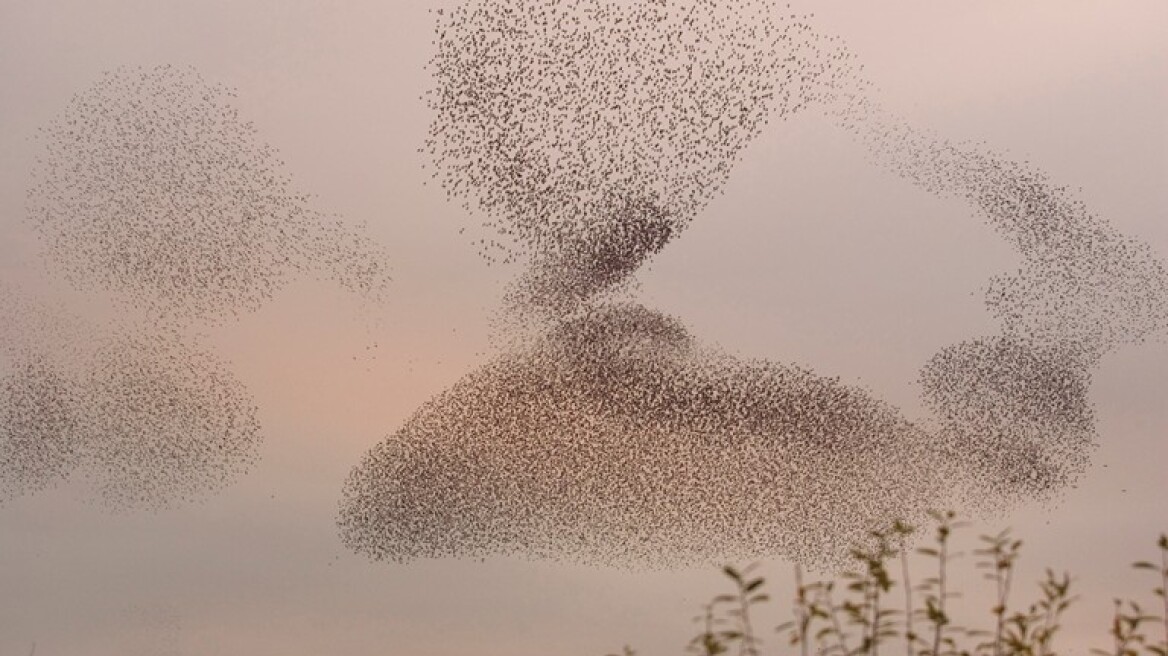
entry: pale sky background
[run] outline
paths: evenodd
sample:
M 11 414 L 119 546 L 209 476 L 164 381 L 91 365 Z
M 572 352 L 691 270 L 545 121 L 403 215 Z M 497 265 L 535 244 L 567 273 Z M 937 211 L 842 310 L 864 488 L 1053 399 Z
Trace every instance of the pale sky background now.
M 0 655 L 72 656 L 547 655 L 601 656 L 630 643 L 646 656 L 681 653 L 701 603 L 724 588 L 716 567 L 646 573 L 513 559 L 375 564 L 347 552 L 337 539 L 334 518 L 343 479 L 364 452 L 402 424 L 413 410 L 491 356 L 489 317 L 514 270 L 487 267 L 459 228 L 479 224 L 425 181 L 420 146 L 430 118 L 419 96 L 429 83 L 423 68 L 431 53 L 431 2 L 0 0 L 0 273 L 4 280 L 65 299 L 89 315 L 111 312 L 99 299 L 83 299 L 45 283 L 35 240 L 22 222 L 30 169 L 38 150 L 33 133 L 104 72 L 125 65 L 192 64 L 209 80 L 238 88 L 241 111 L 281 154 L 300 189 L 316 194 L 316 207 L 366 223 L 391 254 L 394 280 L 386 307 L 370 309 L 327 283 L 296 283 L 259 312 L 207 333 L 254 396 L 266 431 L 261 461 L 251 474 L 202 503 L 169 511 L 112 513 L 93 503 L 83 485 L 67 486 L 0 506 Z M 866 162 L 861 148 L 824 120 L 809 115 L 771 126 L 749 149 L 723 194 L 643 272 L 642 301 L 683 319 L 696 335 L 740 354 L 797 363 L 863 386 L 914 416 L 920 411 L 913 382 L 920 366 L 942 346 L 996 331 L 978 293 L 990 276 L 1018 261 L 1010 249 L 960 203 L 933 198 Z M 795 3 L 796 11 L 815 11 L 820 30 L 844 36 L 893 110 L 947 137 L 975 139 L 1043 168 L 1121 230 L 1168 253 L 1168 2 L 960 2 L 898 1 Z M 1086 477 L 1056 508 L 1021 507 L 984 528 L 1012 527 L 1026 542 L 1019 584 L 1027 595 L 1045 565 L 1074 573 L 1083 600 L 1071 614 L 1062 645 L 1074 654 L 1105 644 L 1111 597 L 1151 589 L 1127 564 L 1154 555 L 1154 540 L 1168 525 L 1168 344 L 1125 348 L 1104 360 L 1093 389 L 1101 446 Z M 762 611 L 764 627 L 786 620 L 789 565 L 776 558 L 763 564 L 783 605 Z M 988 603 L 969 598 L 965 603 L 988 620 Z M 963 587 L 978 583 L 965 562 Z

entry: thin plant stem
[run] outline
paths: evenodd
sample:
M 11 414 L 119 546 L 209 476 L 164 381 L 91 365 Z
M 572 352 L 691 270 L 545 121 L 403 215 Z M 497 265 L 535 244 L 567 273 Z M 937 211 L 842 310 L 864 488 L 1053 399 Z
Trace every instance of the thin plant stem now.
M 741 614 L 742 634 L 740 652 L 743 656 L 759 656 L 755 643 L 749 610 L 749 604 L 746 593 L 740 593 L 740 610 Z
M 1163 604 L 1164 644 L 1163 644 L 1165 652 L 1168 653 L 1168 535 L 1162 535 L 1158 543 L 1161 550 L 1161 581 L 1160 594 Z
M 946 570 L 947 548 L 947 532 L 943 526 L 939 532 L 940 537 L 939 554 L 938 599 L 937 603 L 939 612 L 944 616 L 946 593 Z M 943 620 L 936 622 L 935 629 L 932 656 L 939 656 L 941 643 L 944 631 L 944 626 L 945 622 Z
M 906 625 L 905 634 L 906 656 L 913 656 L 913 642 L 915 639 L 915 634 L 913 631 L 913 620 L 912 591 L 905 538 L 901 536 L 900 555 L 901 565 L 903 580 L 903 585 L 905 592 L 905 621 Z
M 797 588 L 797 601 L 798 605 L 797 616 L 801 656 L 808 656 L 808 631 L 809 613 L 805 598 L 806 592 L 801 564 L 795 563 L 795 576 Z
M 837 641 L 842 654 L 852 654 L 852 650 L 848 647 L 845 639 L 845 635 L 839 622 L 838 614 L 832 601 L 831 596 L 831 589 L 828 587 L 826 599 L 831 610 L 830 615 L 832 624 Z

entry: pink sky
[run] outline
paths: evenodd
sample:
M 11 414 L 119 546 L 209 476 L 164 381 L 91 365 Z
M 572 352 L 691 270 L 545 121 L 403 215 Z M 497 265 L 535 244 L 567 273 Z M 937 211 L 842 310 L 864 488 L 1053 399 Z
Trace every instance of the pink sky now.
M 335 516 L 342 480 L 360 457 L 423 403 L 492 355 L 490 316 L 515 269 L 487 268 L 458 228 L 478 224 L 429 186 L 418 150 L 430 119 L 421 100 L 431 39 L 430 2 L 0 2 L 0 271 L 7 282 L 54 295 L 96 319 L 110 314 L 110 307 L 55 286 L 43 276 L 36 241 L 21 220 L 36 130 L 103 72 L 125 65 L 188 64 L 239 91 L 239 105 L 321 208 L 365 223 L 391 253 L 394 281 L 385 307 L 371 308 L 323 283 L 295 283 L 255 315 L 207 331 L 207 338 L 255 396 L 266 438 L 260 463 L 250 475 L 202 503 L 162 512 L 111 513 L 92 503 L 81 482 L 0 506 L 0 654 L 68 654 L 135 656 L 139 654 L 314 655 L 605 654 L 629 643 L 646 655 L 679 653 L 694 629 L 689 620 L 723 583 L 715 567 L 647 573 L 508 559 L 377 564 L 348 553 L 336 538 Z M 922 363 L 942 346 L 994 329 L 978 293 L 990 275 L 1016 264 L 1011 250 L 957 202 L 930 197 L 867 162 L 863 150 L 826 121 L 809 115 L 771 127 L 749 148 L 723 194 L 642 273 L 641 300 L 683 319 L 696 335 L 743 355 L 801 364 L 871 390 L 913 416 L 920 411 L 913 382 Z M 946 4 L 899 0 L 879 3 L 796 3 L 795 10 L 815 12 L 820 30 L 844 36 L 893 110 L 947 137 L 976 140 L 1043 168 L 1121 230 L 1168 254 L 1168 44 L 1163 37 L 1168 7 L 1158 1 Z M 1101 444 L 1088 475 L 1054 508 L 1022 507 L 984 528 L 1011 526 L 1026 542 L 1021 579 L 1028 587 L 1046 565 L 1075 574 L 1083 598 L 1061 643 L 1075 654 L 1104 644 L 1111 597 L 1152 587 L 1126 564 L 1151 556 L 1156 536 L 1167 529 L 1168 344 L 1162 340 L 1109 355 L 1095 375 L 1093 391 Z M 789 566 L 775 558 L 763 572 L 786 586 Z M 786 620 L 772 607 L 768 624 Z

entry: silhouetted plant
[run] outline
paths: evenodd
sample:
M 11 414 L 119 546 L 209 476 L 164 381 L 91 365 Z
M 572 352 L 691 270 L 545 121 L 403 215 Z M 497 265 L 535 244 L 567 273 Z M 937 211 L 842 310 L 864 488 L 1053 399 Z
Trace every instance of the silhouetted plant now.
M 917 555 L 932 561 L 935 573 L 913 587 L 909 563 L 910 539 L 917 529 L 897 520 L 886 530 L 873 532 L 866 544 L 850 552 L 856 567 L 843 573 L 837 581 L 806 581 L 803 568 L 796 565 L 792 618 L 777 629 L 802 656 L 879 656 L 882 647 L 902 644 L 907 656 L 1056 656 L 1055 643 L 1065 611 L 1078 599 L 1071 594 L 1072 577 L 1046 569 L 1037 600 L 1021 608 L 1011 605 L 1016 566 L 1024 542 L 1013 538 L 1009 530 L 979 537 L 983 546 L 975 550 L 976 566 L 994 586 L 993 624 L 989 630 L 971 630 L 956 624 L 949 615 L 948 602 L 960 595 L 951 585 L 949 571 L 952 561 L 964 555 L 952 549 L 954 532 L 969 525 L 950 512 L 930 512 L 934 525 L 932 544 L 914 549 Z M 715 596 L 696 619 L 702 630 L 691 639 L 687 651 L 698 656 L 763 656 L 763 642 L 756 632 L 752 609 L 770 598 L 763 590 L 765 579 L 754 575 L 757 563 L 740 570 L 728 565 L 722 571 L 734 584 L 734 592 Z M 1112 649 L 1092 649 L 1097 656 L 1168 656 L 1168 535 L 1159 536 L 1160 563 L 1136 562 L 1133 568 L 1157 572 L 1158 584 L 1152 591 L 1164 608 L 1163 615 L 1149 614 L 1135 601 L 1117 599 L 1110 629 Z M 903 590 L 903 608 L 895 608 L 889 603 L 898 584 Z M 890 567 L 899 564 L 901 581 L 894 580 Z M 1163 639 L 1150 636 L 1156 625 L 1162 625 Z M 914 592 L 923 602 L 922 608 L 914 606 Z M 626 647 L 624 656 L 633 656 L 632 650 Z
M 720 634 L 724 640 L 738 643 L 740 656 L 758 656 L 761 641 L 754 633 L 750 612 L 752 606 L 766 601 L 769 597 L 759 591 L 765 581 L 762 577 L 748 578 L 749 574 L 758 567 L 756 563 L 745 568 L 741 572 L 730 566 L 724 566 L 723 571 L 736 585 L 736 592 L 732 595 L 720 595 L 714 599 L 714 603 L 724 603 L 732 606 L 727 612 L 737 626 L 733 629 Z
M 715 602 L 705 605 L 704 614 L 695 618 L 695 621 L 702 621 L 704 631 L 692 639 L 688 651 L 703 656 L 719 656 L 727 651 L 725 640 L 727 639 L 726 632 L 717 630 L 717 625 L 726 622 L 724 618 L 717 617 L 715 610 Z
M 1014 572 L 1014 566 L 1022 544 L 1022 540 L 1011 540 L 1008 529 L 994 536 L 984 536 L 980 538 L 987 546 L 974 552 L 983 559 L 977 563 L 977 567 L 990 570 L 984 577 L 994 582 L 997 602 L 991 611 L 995 617 L 995 628 L 992 641 L 984 644 L 989 646 L 995 656 L 1002 656 L 1007 625 L 1007 605 Z
M 1159 598 L 1163 607 L 1163 615 L 1159 616 L 1146 613 L 1136 601 L 1115 599 L 1115 609 L 1112 620 L 1110 632 L 1113 642 L 1113 650 L 1092 649 L 1092 653 L 1102 656 L 1139 656 L 1141 648 L 1147 654 L 1158 656 L 1168 656 L 1168 574 L 1168 535 L 1161 535 L 1157 543 L 1160 550 L 1161 561 L 1159 565 L 1146 561 L 1135 562 L 1132 568 L 1157 572 L 1159 576 L 1159 585 L 1153 589 L 1153 594 Z M 1154 644 L 1148 644 L 1149 637 L 1145 632 L 1145 625 L 1154 622 L 1163 624 L 1163 639 Z

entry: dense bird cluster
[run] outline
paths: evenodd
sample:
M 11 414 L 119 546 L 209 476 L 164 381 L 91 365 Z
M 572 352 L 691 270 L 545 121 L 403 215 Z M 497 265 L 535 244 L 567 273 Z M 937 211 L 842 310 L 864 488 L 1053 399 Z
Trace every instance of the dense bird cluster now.
M 41 490 L 78 472 L 92 481 L 104 500 L 112 507 L 160 507 L 218 489 L 249 467 L 255 457 L 260 435 L 256 412 L 245 391 L 223 362 L 172 334 L 134 332 L 91 325 L 6 289 L 0 295 L 4 311 L 0 328 L 0 446 L 0 502 Z
M 1095 424 L 1089 398 L 1090 370 L 1066 352 L 1005 336 L 972 340 L 945 348 L 931 358 L 921 370 L 920 382 L 924 403 L 933 411 L 938 423 L 935 441 L 939 448 L 950 451 L 954 462 L 961 462 L 967 486 L 959 492 L 967 497 L 959 501 L 984 508 L 1015 502 L 1043 499 L 1068 487 L 1085 469 L 1095 442 Z
M 619 285 L 682 231 L 723 186 L 743 149 L 772 118 L 781 120 L 833 95 L 847 67 L 828 56 L 839 51 L 811 31 L 808 22 L 771 0 L 677 0 L 573 2 L 560 0 L 471 0 L 438 15 L 437 53 L 429 65 L 438 83 L 428 97 L 434 118 L 427 144 L 437 179 L 451 198 L 482 214 L 484 227 L 495 233 L 482 242 L 490 259 L 525 254 L 532 265 L 513 290 L 518 304 L 560 312 Z
M 439 16 L 430 105 L 435 115 L 427 146 L 443 189 L 497 234 L 481 241 L 488 259 L 526 254 L 527 268 L 508 296 L 513 327 L 534 324 L 536 337 L 517 344 L 422 407 L 354 469 L 345 487 L 339 522 L 344 542 L 372 558 L 399 561 L 418 557 L 516 555 L 619 564 L 657 565 L 777 554 L 821 564 L 846 557 L 849 547 L 892 518 L 915 519 L 931 505 L 957 499 L 973 510 L 1053 495 L 1083 472 L 1096 436 L 1088 394 L 1091 370 L 1105 351 L 1164 329 L 1168 286 L 1160 262 L 1145 245 L 1121 235 L 1031 168 L 973 146 L 951 143 L 905 125 L 882 109 L 842 42 L 815 34 L 806 20 L 769 1 L 668 0 L 580 3 L 563 0 L 469 0 Z M 677 237 L 725 183 L 739 154 L 767 123 L 816 104 L 857 137 L 880 163 L 929 193 L 961 196 L 1020 250 L 1024 266 L 989 283 L 987 306 L 1001 322 L 1002 333 L 944 348 L 923 366 L 919 383 L 931 416 L 913 423 L 869 394 L 794 366 L 735 358 L 697 342 L 679 321 L 638 305 L 619 303 L 614 295 L 646 261 Z
M 293 190 L 274 149 L 259 141 L 254 126 L 240 118 L 231 89 L 206 81 L 194 69 L 163 66 L 114 70 L 74 97 L 62 113 L 40 131 L 45 150 L 37 165 L 28 194 L 28 220 L 41 238 L 51 270 L 82 289 L 107 291 L 146 321 L 85 327 L 6 288 L 0 300 L 0 501 L 39 490 L 80 471 L 110 506 L 161 506 L 219 488 L 250 466 L 261 433 L 250 397 L 222 362 L 196 345 L 190 330 L 256 309 L 296 275 L 321 274 L 370 300 L 377 300 L 388 282 L 386 254 L 361 231 L 312 208 L 308 197 Z
M 930 452 L 928 436 L 870 394 L 794 366 L 740 359 L 698 345 L 678 321 L 638 305 L 610 305 L 594 309 L 563 324 L 528 350 L 506 354 L 476 371 L 421 408 L 396 435 L 372 451 L 348 480 L 340 521 L 343 539 L 350 547 L 379 559 L 402 560 L 416 557 L 516 555 L 562 558 L 605 564 L 655 566 L 706 562 L 732 554 L 757 557 L 781 553 L 810 562 L 839 557 L 876 527 L 875 519 L 921 509 L 944 488 L 944 480 Z
M 80 419 L 75 412 L 80 403 L 77 383 L 65 376 L 46 354 L 28 354 L 21 360 L 10 363 L 9 369 L 0 381 L 0 502 L 22 494 L 39 491 L 64 478 L 77 466 L 79 459 L 77 440 Z
M 261 429 L 249 395 L 223 362 L 206 352 L 166 336 L 117 336 L 98 346 L 84 376 L 83 415 L 91 436 L 87 471 L 105 501 L 115 506 L 138 507 L 193 500 L 199 495 L 220 488 L 246 470 L 255 459 Z
M 493 361 L 429 403 L 351 474 L 341 512 L 342 535 L 349 546 L 378 558 L 458 555 L 522 554 L 614 563 L 663 564 L 780 552 L 811 561 L 837 557 L 889 515 L 920 512 L 943 478 L 922 432 L 870 395 L 789 365 L 738 359 L 696 344 L 680 322 L 643 307 L 615 304 L 610 293 L 680 233 L 721 189 L 744 148 L 771 119 L 782 120 L 810 106 L 830 103 L 853 74 L 850 56 L 775 2 L 668 1 L 579 3 L 520 0 L 473 0 L 439 17 L 438 52 L 431 64 L 438 85 L 429 98 L 435 117 L 427 145 L 439 180 L 449 195 L 480 215 L 504 257 L 526 254 L 528 267 L 509 295 L 509 312 L 522 315 L 534 309 L 542 335 Z
M 944 348 L 922 367 L 920 381 L 923 398 L 940 423 L 941 443 L 951 443 L 969 462 L 966 472 L 974 477 L 968 493 L 982 505 L 1049 496 L 1067 486 L 1085 471 L 1096 437 L 1088 395 L 1091 372 L 1106 353 L 1168 330 L 1168 271 L 1149 245 L 1121 233 L 1104 218 L 1095 215 L 1068 188 L 1052 183 L 1042 171 L 976 144 L 953 142 L 914 127 L 885 110 L 872 96 L 854 95 L 834 109 L 839 123 L 866 145 L 875 162 L 930 193 L 962 199 L 1020 254 L 1019 269 L 992 277 L 985 291 L 986 306 L 1000 324 L 1001 334 Z
M 1120 345 L 1136 343 L 1168 329 L 1168 273 L 1158 255 L 1145 243 L 1120 233 L 1107 219 L 1097 216 L 1067 187 L 1054 184 L 1043 171 L 973 144 L 952 142 L 913 127 L 888 112 L 870 97 L 860 97 L 838 109 L 839 124 L 856 134 L 868 148 L 877 163 L 931 193 L 959 198 L 965 201 L 1017 250 L 1022 259 L 1018 270 L 994 277 L 986 291 L 986 305 L 1001 323 L 1004 334 L 1039 345 L 1066 350 L 1087 365 Z
M 508 293 L 504 313 L 522 339 L 425 405 L 355 468 L 345 486 L 339 522 L 345 544 L 374 558 L 515 555 L 652 566 L 780 554 L 807 562 L 831 562 L 892 517 L 912 520 L 949 496 L 975 509 L 1054 495 L 1083 473 L 1097 437 L 1089 394 L 1092 370 L 1107 352 L 1168 330 L 1168 272 L 1148 246 L 1121 233 L 1040 171 L 975 144 L 950 142 L 909 125 L 882 107 L 845 46 L 773 0 L 469 0 L 438 14 L 431 127 L 425 143 L 439 185 L 489 232 L 479 243 L 489 261 L 519 259 L 527 265 Z M 224 363 L 192 343 L 186 327 L 256 309 L 295 276 L 316 273 L 375 300 L 387 282 L 385 254 L 360 231 L 318 211 L 293 187 L 275 153 L 237 113 L 232 92 L 182 67 L 115 70 L 78 95 L 41 133 L 46 149 L 29 192 L 29 217 L 55 270 L 81 288 L 108 291 L 151 318 L 136 328 L 92 326 L 0 287 L 0 501 L 34 492 L 81 471 L 113 506 L 162 505 L 217 488 L 250 465 L 260 436 L 255 409 Z M 819 107 L 866 146 L 876 162 L 928 193 L 960 197 L 1018 250 L 1022 265 L 989 281 L 985 300 L 1001 331 L 941 349 L 920 370 L 921 397 L 932 416 L 914 422 L 869 393 L 792 365 L 733 357 L 692 337 L 680 320 L 617 298 L 638 270 L 684 231 L 724 186 L 743 150 L 765 127 L 811 107 Z
M 76 436 L 79 430 L 76 410 L 80 404 L 80 383 L 70 367 L 77 355 L 74 351 L 81 343 L 76 339 L 83 335 L 78 322 L 72 321 L 56 308 L 49 308 L 0 281 L 0 503 L 19 495 L 39 491 L 64 478 L 77 466 L 79 459 Z
M 388 280 L 385 254 L 374 242 L 339 219 L 313 209 L 308 197 L 294 190 L 274 149 L 258 140 L 254 126 L 241 118 L 234 104 L 235 91 L 207 81 L 194 69 L 170 66 L 152 68 L 118 69 L 74 96 L 65 110 L 39 133 L 45 147 L 28 194 L 29 219 L 42 238 L 55 271 L 81 287 L 105 289 L 163 318 L 214 319 L 256 309 L 294 276 L 319 271 L 355 291 L 376 298 Z

